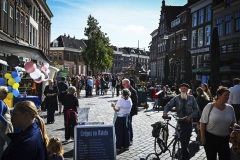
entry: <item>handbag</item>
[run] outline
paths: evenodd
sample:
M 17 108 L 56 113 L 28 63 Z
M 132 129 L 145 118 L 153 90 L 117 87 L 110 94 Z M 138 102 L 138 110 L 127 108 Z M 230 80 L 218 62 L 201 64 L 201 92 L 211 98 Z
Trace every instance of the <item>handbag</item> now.
M 206 131 L 206 127 L 209 121 L 210 114 L 213 108 L 213 104 L 212 102 L 210 109 L 208 113 L 208 117 L 207 121 L 205 125 L 205 129 Z M 201 136 L 200 127 L 198 127 L 197 135 L 196 140 L 196 141 L 200 141 L 201 140 Z

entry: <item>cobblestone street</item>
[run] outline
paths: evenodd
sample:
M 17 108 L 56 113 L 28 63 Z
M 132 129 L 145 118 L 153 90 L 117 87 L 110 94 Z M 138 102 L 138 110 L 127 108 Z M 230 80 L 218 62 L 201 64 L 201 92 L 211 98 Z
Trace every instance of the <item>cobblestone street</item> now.
M 147 110 L 140 108 L 139 109 L 138 115 L 133 117 L 133 123 L 134 137 L 133 144 L 129 150 L 117 155 L 117 160 L 136 160 L 145 159 L 148 154 L 154 152 L 154 139 L 151 134 L 152 129 L 151 125 L 157 121 L 162 120 L 162 111 L 155 111 L 151 110 L 152 106 L 152 102 L 148 102 L 149 104 L 149 109 Z M 89 116 L 88 118 L 89 122 L 104 122 L 104 124 L 112 124 L 113 120 L 113 116 L 114 112 L 111 106 L 110 108 L 111 100 L 116 100 L 119 98 L 117 97 L 112 98 L 109 91 L 108 95 L 100 96 L 101 97 L 83 98 L 85 96 L 82 94 L 79 100 L 80 108 L 89 107 Z M 64 138 L 64 123 L 63 114 L 59 115 L 57 111 L 56 113 L 55 120 L 55 124 L 47 124 L 47 132 L 49 137 L 55 136 L 61 138 L 63 146 L 65 152 L 64 156 L 66 160 L 73 159 L 73 150 L 74 142 L 70 141 L 66 142 Z M 193 132 L 190 144 L 190 151 L 192 159 L 200 160 L 205 159 L 205 153 L 202 146 L 200 146 L 194 142 L 196 136 L 194 132 Z M 167 151 L 165 154 L 161 155 L 161 159 L 170 159 L 170 155 Z M 169 140 L 171 140 L 174 130 L 171 129 Z M 44 118 L 47 112 L 42 112 L 41 114 Z M 175 124 L 174 119 L 170 123 Z

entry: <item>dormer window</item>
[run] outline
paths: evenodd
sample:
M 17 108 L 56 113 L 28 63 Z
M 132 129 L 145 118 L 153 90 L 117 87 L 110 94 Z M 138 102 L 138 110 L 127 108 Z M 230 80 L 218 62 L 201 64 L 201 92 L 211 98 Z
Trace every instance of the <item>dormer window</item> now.
M 53 47 L 58 47 L 58 43 L 54 42 L 56 43 L 53 43 Z

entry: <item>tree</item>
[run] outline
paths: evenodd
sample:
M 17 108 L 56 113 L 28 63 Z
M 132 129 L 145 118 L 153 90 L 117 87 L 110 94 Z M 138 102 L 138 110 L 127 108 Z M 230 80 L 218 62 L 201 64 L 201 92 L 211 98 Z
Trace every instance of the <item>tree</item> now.
M 106 34 L 101 31 L 101 27 L 96 19 L 90 15 L 89 15 L 87 23 L 88 27 L 85 28 L 84 35 L 88 37 L 88 39 L 86 43 L 87 47 L 84 49 L 82 53 L 84 62 L 85 62 L 87 66 L 88 64 L 93 72 L 93 76 L 94 74 L 95 67 L 101 70 L 104 70 L 112 66 L 113 56 L 114 51 L 112 46 L 110 46 L 110 41 L 108 37 L 106 37 Z
M 186 52 L 185 61 L 185 83 L 190 84 L 192 79 L 192 66 L 191 59 L 191 55 L 190 51 L 188 51 Z
M 219 77 L 220 59 L 220 46 L 219 42 L 218 29 L 216 25 L 213 29 L 213 31 L 211 37 L 210 55 L 210 81 L 211 91 L 213 95 L 215 95 L 218 87 L 219 85 Z
M 169 78 L 168 80 L 169 74 L 169 60 L 168 53 L 165 57 L 164 70 L 164 78 L 163 83 L 166 85 L 170 84 L 169 83 Z

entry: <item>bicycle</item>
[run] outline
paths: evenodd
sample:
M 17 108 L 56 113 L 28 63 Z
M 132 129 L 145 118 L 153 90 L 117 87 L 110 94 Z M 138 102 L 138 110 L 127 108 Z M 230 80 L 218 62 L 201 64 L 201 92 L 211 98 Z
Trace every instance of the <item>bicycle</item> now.
M 172 160 L 178 159 L 182 159 L 183 154 L 182 151 L 181 146 L 180 135 L 181 129 L 179 123 L 177 123 L 176 127 L 169 123 L 169 122 L 171 119 L 171 117 L 163 117 L 164 120 L 166 120 L 166 122 L 162 122 L 160 121 L 153 124 L 151 125 L 154 127 L 152 133 L 153 137 L 155 137 L 154 142 L 154 153 L 150 153 L 146 158 L 146 160 L 157 160 L 161 159 L 158 157 L 167 151 L 169 151 L 170 155 L 172 158 Z M 168 145 L 168 143 L 169 131 L 168 126 L 170 126 L 175 129 L 175 132 L 174 137 Z M 186 119 L 186 117 L 180 118 L 174 115 L 172 115 L 176 120 L 178 122 L 185 121 Z M 173 145 L 172 152 L 170 150 L 170 146 Z

